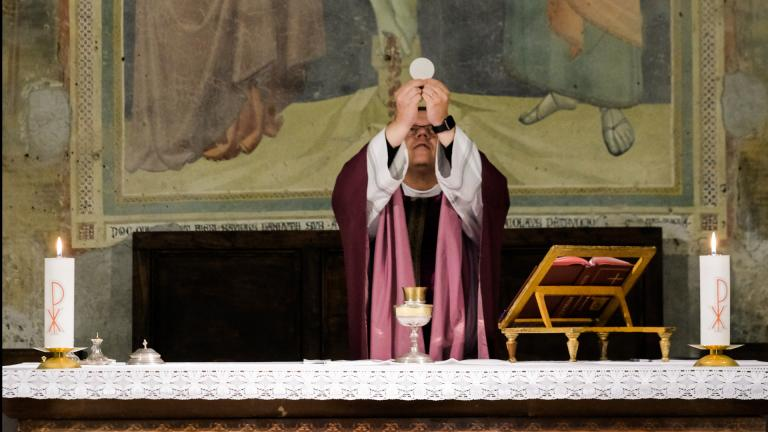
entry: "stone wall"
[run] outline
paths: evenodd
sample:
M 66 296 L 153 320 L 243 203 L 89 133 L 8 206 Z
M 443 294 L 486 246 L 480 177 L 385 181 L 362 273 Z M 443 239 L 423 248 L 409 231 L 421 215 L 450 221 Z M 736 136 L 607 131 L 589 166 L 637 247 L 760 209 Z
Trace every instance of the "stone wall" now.
M 64 64 L 67 31 L 66 2 L 3 0 L 3 286 L 3 348 L 26 348 L 43 343 L 42 280 L 43 258 L 54 254 L 54 243 L 57 235 L 70 245 L 68 149 L 70 130 L 70 116 Z M 765 282 L 768 278 L 768 32 L 768 4 L 759 0 L 738 0 L 727 4 L 726 59 L 727 73 L 724 79 L 723 110 L 727 136 L 728 205 L 729 239 L 721 245 L 732 256 L 732 342 L 768 342 L 768 286 Z M 89 339 L 98 332 L 105 340 L 103 348 L 107 355 L 124 361 L 135 347 L 131 347 L 131 243 L 127 241 L 106 249 L 70 250 L 64 254 L 77 257 L 76 293 L 76 346 L 90 346 Z M 665 282 L 664 307 L 665 323 L 680 328 L 673 338 L 672 356 L 696 356 L 685 344 L 698 342 L 698 255 L 704 248 L 694 240 L 688 242 L 676 238 L 664 241 L 664 272 Z
M 768 342 L 768 290 L 765 283 L 768 277 L 768 3 L 758 0 L 740 0 L 726 3 L 726 74 L 724 78 L 723 119 L 727 134 L 727 160 L 728 218 L 730 224 L 728 248 L 732 256 L 732 284 L 733 290 L 732 341 Z

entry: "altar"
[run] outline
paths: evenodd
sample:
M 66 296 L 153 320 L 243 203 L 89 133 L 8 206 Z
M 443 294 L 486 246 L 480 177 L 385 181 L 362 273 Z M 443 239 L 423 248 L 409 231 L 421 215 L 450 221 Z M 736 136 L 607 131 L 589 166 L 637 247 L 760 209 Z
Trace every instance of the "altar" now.
M 3 415 L 17 420 L 21 431 L 76 431 L 121 430 L 139 431 L 278 430 L 388 431 L 475 430 L 765 430 L 768 411 L 768 362 L 740 359 L 738 368 L 693 367 L 695 360 L 669 360 L 669 334 L 661 316 L 662 290 L 661 253 L 638 275 L 636 287 L 627 295 L 622 317 L 631 316 L 636 329 L 651 329 L 655 334 L 615 334 L 608 352 L 604 338 L 585 337 L 577 355 L 561 334 L 524 335 L 512 363 L 503 359 L 446 361 L 429 364 L 402 364 L 390 361 L 348 361 L 347 304 L 338 232 L 213 232 L 209 233 L 159 232 L 134 235 L 133 347 L 146 338 L 167 363 L 150 365 L 115 364 L 67 369 L 37 369 L 38 363 L 22 363 L 3 367 Z M 574 229 L 505 230 L 501 258 L 511 264 L 502 268 L 500 305 L 510 304 L 530 273 L 557 239 L 593 247 L 606 244 L 662 250 L 662 237 L 659 228 L 582 228 Z M 492 342 L 504 348 L 504 337 L 500 331 Z M 602 332 L 618 328 L 616 319 L 602 327 Z M 567 333 L 589 332 L 579 324 Z
M 298 362 L 240 363 L 168 363 L 157 365 L 130 365 L 84 366 L 78 369 L 39 370 L 34 362 L 3 367 L 3 411 L 6 416 L 18 419 L 23 430 L 98 430 L 109 429 L 152 430 L 209 430 L 214 429 L 277 430 L 443 430 L 554 429 L 566 423 L 573 431 L 582 427 L 591 430 L 642 427 L 707 430 L 764 430 L 768 406 L 768 362 L 740 361 L 740 366 L 728 368 L 693 368 L 693 360 L 649 361 L 511 362 L 496 360 L 446 361 L 428 365 L 400 364 L 389 361 L 341 361 L 309 360 Z

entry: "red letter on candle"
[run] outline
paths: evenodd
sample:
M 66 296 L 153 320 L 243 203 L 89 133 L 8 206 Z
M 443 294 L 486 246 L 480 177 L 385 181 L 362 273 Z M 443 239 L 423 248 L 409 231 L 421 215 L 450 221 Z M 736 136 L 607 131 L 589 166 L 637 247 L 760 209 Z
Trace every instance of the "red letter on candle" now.
M 726 307 L 725 305 L 721 305 L 728 297 L 728 286 L 726 282 L 720 278 L 716 278 L 716 306 L 713 306 L 712 309 L 715 315 L 715 320 L 713 321 L 712 328 L 714 328 L 718 331 L 726 327 L 722 321 L 722 313 L 725 311 Z
M 60 307 L 58 310 L 55 306 L 63 301 L 65 296 L 65 292 L 64 288 L 60 283 L 56 281 L 51 281 L 51 299 L 52 301 L 51 308 L 47 311 L 51 321 L 48 331 L 50 333 L 56 334 L 63 330 L 56 320 L 61 310 Z M 60 297 L 56 301 L 56 288 L 58 288 L 60 293 Z

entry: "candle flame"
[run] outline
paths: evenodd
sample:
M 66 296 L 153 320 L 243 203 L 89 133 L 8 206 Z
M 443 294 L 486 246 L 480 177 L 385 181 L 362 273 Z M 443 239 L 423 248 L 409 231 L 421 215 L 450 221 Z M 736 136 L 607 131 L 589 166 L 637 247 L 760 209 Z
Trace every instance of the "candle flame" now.
M 717 241 L 715 232 L 712 232 L 710 243 L 711 245 L 711 253 L 712 255 L 716 255 Z
M 63 247 L 62 245 L 62 241 L 60 237 L 58 237 L 57 240 L 56 246 L 57 252 L 57 256 L 60 257 L 62 256 L 62 251 Z

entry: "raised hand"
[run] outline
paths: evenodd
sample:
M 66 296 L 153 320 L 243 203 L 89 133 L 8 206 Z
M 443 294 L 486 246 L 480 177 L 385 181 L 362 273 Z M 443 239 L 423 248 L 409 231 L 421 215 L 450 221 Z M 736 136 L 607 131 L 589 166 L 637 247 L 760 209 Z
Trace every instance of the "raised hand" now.
M 397 147 L 402 143 L 411 127 L 416 122 L 418 115 L 418 104 L 422 97 L 422 88 L 425 84 L 426 80 L 411 80 L 400 87 L 395 93 L 396 109 L 395 118 L 387 127 L 385 132 L 387 140 L 392 146 Z
M 426 80 L 422 91 L 422 95 L 426 103 L 426 108 L 428 121 L 433 125 L 439 126 L 448 115 L 448 108 L 450 100 L 450 93 L 446 86 L 440 81 L 433 79 Z
M 440 81 L 433 79 L 427 79 L 422 91 L 422 95 L 426 103 L 427 118 L 430 123 L 435 126 L 442 124 L 444 120 L 448 115 L 448 111 L 450 100 L 450 92 L 446 86 Z M 439 141 L 445 146 L 453 142 L 455 134 L 455 128 L 450 130 L 442 132 L 438 134 Z

